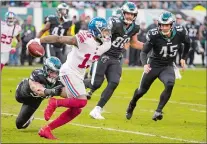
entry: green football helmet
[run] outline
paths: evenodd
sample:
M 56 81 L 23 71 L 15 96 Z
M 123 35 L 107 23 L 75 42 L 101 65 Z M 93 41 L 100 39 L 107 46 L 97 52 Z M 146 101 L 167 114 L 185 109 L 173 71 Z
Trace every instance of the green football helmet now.
M 122 13 L 122 17 L 121 17 L 123 21 L 127 24 L 131 24 L 134 20 L 135 21 L 136 18 L 138 13 L 138 10 L 136 6 L 133 2 L 126 2 L 121 8 Z M 130 13 L 134 14 L 134 17 L 132 21 L 131 20 L 127 20 L 125 16 L 125 13 Z
M 45 60 L 43 68 L 44 74 L 49 82 L 51 83 L 55 83 L 59 75 L 59 71 L 62 65 L 61 61 L 56 57 L 50 57 Z M 51 73 L 53 73 L 52 75 L 51 77 Z M 55 73 L 56 75 L 53 74 Z
M 68 22 L 69 16 L 69 7 L 66 3 L 62 3 L 57 6 L 56 10 L 58 17 L 64 19 L 62 20 L 66 22 L 67 20 Z
M 163 35 L 167 35 L 174 27 L 175 23 L 175 18 L 173 14 L 170 12 L 166 11 L 164 12 L 160 15 L 158 19 L 158 23 L 159 29 Z M 161 25 L 167 25 L 170 24 L 171 26 L 171 27 L 168 32 L 163 32 L 161 29 Z

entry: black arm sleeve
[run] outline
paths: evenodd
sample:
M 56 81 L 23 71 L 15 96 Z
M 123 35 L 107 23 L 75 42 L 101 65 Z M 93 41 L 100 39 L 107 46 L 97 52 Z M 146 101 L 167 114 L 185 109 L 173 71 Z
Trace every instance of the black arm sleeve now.
M 140 58 L 143 65 L 146 65 L 147 63 L 147 54 L 151 51 L 152 47 L 152 45 L 148 40 L 144 45 L 144 47 L 140 54 Z
M 187 31 L 185 28 L 184 39 L 183 38 L 184 49 L 182 55 L 183 56 L 180 58 L 185 59 L 187 58 L 187 56 L 190 46 L 190 39 L 188 35 Z

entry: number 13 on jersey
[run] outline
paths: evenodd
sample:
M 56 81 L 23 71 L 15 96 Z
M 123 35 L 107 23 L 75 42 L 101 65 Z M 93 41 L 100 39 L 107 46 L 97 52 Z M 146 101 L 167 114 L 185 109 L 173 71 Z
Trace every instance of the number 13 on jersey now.
M 85 57 L 82 62 L 82 63 L 77 66 L 80 68 L 87 68 L 91 65 L 86 65 L 87 61 L 90 59 L 91 55 L 92 54 L 85 54 L 84 57 Z M 96 55 L 94 55 L 92 59 L 94 61 L 98 60 L 100 56 Z

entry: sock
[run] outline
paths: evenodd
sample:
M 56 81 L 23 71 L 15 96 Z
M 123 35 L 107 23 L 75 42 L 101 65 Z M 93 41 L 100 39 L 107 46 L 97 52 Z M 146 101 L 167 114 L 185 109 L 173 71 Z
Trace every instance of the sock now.
M 1 63 L 1 72 L 2 70 L 4 66 L 5 65 Z
M 64 112 L 57 118 L 47 125 L 49 126 L 51 130 L 55 129 L 69 122 L 76 117 L 81 113 L 82 109 L 78 108 L 70 108 L 72 109 L 68 109 Z
M 56 99 L 57 101 L 57 107 L 61 107 L 72 108 L 82 108 L 87 104 L 87 100 L 83 99 L 71 98 L 66 98 L 64 99 Z
M 160 102 L 159 103 L 156 111 L 158 112 L 162 112 L 162 110 L 168 101 L 170 99 L 173 88 L 173 86 L 167 86 L 163 92 L 162 93 L 160 97 Z
M 134 93 L 133 97 L 130 103 L 132 106 L 136 106 L 137 101 L 147 92 L 147 89 L 141 88 L 140 89 L 136 89 Z
M 117 83 L 109 82 L 107 86 L 103 92 L 102 93 L 101 98 L 98 103 L 97 106 L 100 106 L 102 109 L 111 97 L 114 91 L 118 85 Z

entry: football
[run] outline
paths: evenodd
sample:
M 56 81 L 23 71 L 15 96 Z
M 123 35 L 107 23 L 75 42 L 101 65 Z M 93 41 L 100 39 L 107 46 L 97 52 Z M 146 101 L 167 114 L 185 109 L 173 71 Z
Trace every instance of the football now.
M 28 47 L 28 51 L 31 56 L 36 57 L 40 57 L 44 56 L 45 52 L 44 47 L 41 45 L 37 43 L 39 42 L 33 42 L 29 44 Z

